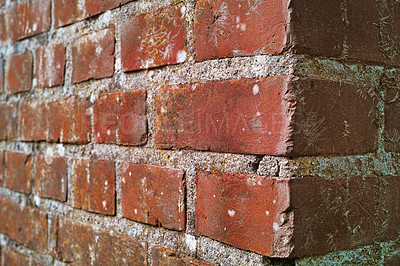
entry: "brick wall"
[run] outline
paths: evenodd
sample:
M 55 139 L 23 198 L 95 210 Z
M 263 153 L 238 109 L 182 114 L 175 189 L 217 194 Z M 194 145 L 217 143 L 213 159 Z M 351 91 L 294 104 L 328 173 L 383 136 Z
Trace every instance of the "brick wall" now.
M 135 0 L 0 0 L 0 265 L 61 265 L 65 263 L 113 265 L 196 265 L 367 264 L 400 264 L 400 5 L 397 0 L 369 0 L 359 1 L 337 0 Z

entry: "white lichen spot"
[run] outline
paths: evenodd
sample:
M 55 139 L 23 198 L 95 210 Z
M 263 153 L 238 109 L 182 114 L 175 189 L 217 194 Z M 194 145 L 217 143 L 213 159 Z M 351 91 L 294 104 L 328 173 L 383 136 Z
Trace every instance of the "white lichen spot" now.
M 34 23 L 32 28 L 34 32 L 35 31 L 36 31 L 38 26 L 37 23 Z
M 234 217 L 235 213 L 236 213 L 235 210 L 228 210 L 228 214 L 230 217 Z
M 261 114 L 258 110 L 256 114 L 257 117 L 261 116 Z
M 225 226 L 224 230 L 226 231 L 227 229 Z
M 182 63 L 186 61 L 187 55 L 186 51 L 182 50 L 181 50 L 177 52 L 177 63 Z
M 276 204 L 276 200 L 274 198 L 273 203 L 274 204 Z
M 256 83 L 253 87 L 253 94 L 256 95 L 259 93 L 259 87 Z
M 100 133 L 98 131 L 97 136 L 98 137 L 100 137 Z
M 40 207 L 41 200 L 39 196 L 38 195 L 34 195 L 34 202 L 35 206 Z
M 125 185 L 126 181 L 126 180 L 123 176 L 122 181 Z
M 274 231 L 278 231 L 279 229 L 279 224 L 275 222 L 273 222 L 273 229 Z
M 162 192 L 159 194 L 164 195 L 164 193 Z
M 96 54 L 99 55 L 101 54 L 103 50 L 101 46 L 97 46 L 96 49 Z
M 129 172 L 129 176 L 132 176 L 132 172 Z
M 186 12 L 186 8 L 187 7 L 183 6 L 181 8 L 181 14 L 184 16 Z
M 217 195 L 213 195 L 214 199 L 216 196 Z
M 245 128 L 242 128 L 242 131 L 245 131 Z
M 102 202 L 103 208 L 106 208 L 107 204 L 107 202 L 105 201 Z
M 268 211 L 265 212 L 268 217 L 270 213 L 269 211 Z
M 111 132 L 109 128 L 107 131 L 107 135 L 110 136 L 111 134 Z
M 244 23 L 240 24 L 240 29 L 241 31 L 245 31 L 246 29 L 246 25 L 247 24 Z
M 161 108 L 161 113 L 165 113 L 166 112 L 164 108 L 162 106 Z
M 138 213 L 137 209 L 134 209 L 134 213 L 137 214 Z

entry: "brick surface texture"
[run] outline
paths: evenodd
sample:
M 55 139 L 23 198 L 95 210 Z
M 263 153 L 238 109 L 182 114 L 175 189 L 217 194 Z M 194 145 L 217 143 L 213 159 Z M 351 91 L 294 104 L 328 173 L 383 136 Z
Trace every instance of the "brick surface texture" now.
M 390 265 L 399 265 L 400 199 L 400 0 L 188 0 L 173 1 L 99 0 L 0 0 L 0 265 Z

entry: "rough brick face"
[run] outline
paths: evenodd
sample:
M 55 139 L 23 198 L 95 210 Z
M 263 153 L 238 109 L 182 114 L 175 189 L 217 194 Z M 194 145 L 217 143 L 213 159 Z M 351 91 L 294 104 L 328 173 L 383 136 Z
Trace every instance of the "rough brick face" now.
M 80 37 L 74 40 L 72 44 L 72 63 L 73 67 L 72 76 L 72 82 L 75 83 L 88 80 L 92 78 L 95 79 L 103 78 L 112 76 L 114 72 L 114 28 L 109 28 Z
M 0 197 L 0 214 L 0 233 L 7 235 L 18 243 L 22 244 L 26 247 L 42 253 L 46 251 L 47 247 L 47 215 L 38 209 L 27 206 L 24 207 L 5 198 Z
M 0 57 L 0 93 L 3 93 L 4 87 L 4 74 L 3 65 L 4 61 L 2 57 Z M 1 18 L 0 19 L 0 23 L 2 23 Z M 0 34 L 2 34 L 1 32 L 1 28 L 0 30 Z M 0 41 L 0 47 L 1 45 L 1 39 Z
M 400 109 L 399 100 L 386 104 L 385 109 L 385 131 L 384 135 L 385 141 L 385 150 L 389 152 L 400 152 Z M 395 93 L 395 89 L 390 91 L 394 93 L 388 97 L 390 101 L 396 98 Z
M 0 47 L 4 45 L 8 38 L 6 23 L 6 17 L 4 13 L 0 13 Z
M 283 255 L 291 251 L 284 246 L 275 248 L 274 243 L 279 236 L 279 232 L 273 229 L 285 222 L 280 220 L 280 214 L 286 212 L 289 207 L 289 187 L 287 181 L 259 176 L 255 176 L 243 174 L 236 174 L 232 175 L 216 172 L 211 173 L 198 170 L 196 182 L 197 189 L 196 208 L 196 230 L 201 234 L 232 245 L 239 248 L 251 250 L 266 255 L 277 255 L 276 252 L 281 252 Z
M 57 258 L 64 262 L 80 264 L 109 265 L 136 265 L 138 266 L 147 264 L 147 243 L 142 241 L 136 240 L 125 236 L 113 234 L 106 232 L 97 232 L 86 225 L 79 224 L 69 219 L 60 217 L 58 220 L 57 243 L 56 250 Z
M 38 155 L 35 159 L 35 169 L 34 182 L 36 191 L 40 197 L 55 199 L 61 201 L 66 201 L 67 199 L 68 168 L 68 163 L 66 157 L 55 157 L 43 155 Z
M 89 17 L 100 13 L 114 8 L 118 6 L 128 2 L 132 0 L 85 0 L 85 7 L 86 17 Z
M 29 194 L 31 193 L 31 183 L 32 175 L 31 177 L 32 165 L 32 158 L 30 154 L 12 152 L 8 151 L 6 154 L 6 168 L 5 175 L 6 187 L 8 188 L 22 193 Z
M 32 54 L 29 50 L 25 52 L 20 54 L 14 54 L 7 58 L 6 63 L 6 90 L 8 94 L 15 93 L 29 91 L 32 85 L 32 81 L 33 61 Z
M 33 101 L 29 102 L 24 102 L 20 103 L 19 109 L 20 113 L 19 119 L 20 135 L 20 140 L 25 141 L 39 141 L 46 140 L 47 122 L 47 109 L 45 101 Z
M 363 153 L 375 151 L 377 130 L 374 120 L 373 109 L 375 105 L 371 98 L 364 99 L 359 96 L 358 87 L 350 84 L 316 79 L 301 79 L 278 76 L 278 77 L 255 79 L 244 79 L 216 82 L 210 82 L 194 85 L 190 84 L 163 88 L 156 93 L 156 144 L 163 148 L 191 148 L 203 150 L 257 154 L 295 155 L 308 154 Z
M 13 5 L 9 11 L 8 22 L 8 33 L 10 38 L 14 41 L 18 40 L 38 34 L 46 31 L 50 29 L 51 21 L 51 16 L 50 12 L 51 2 L 50 0 L 25 0 L 15 5 Z
M 183 63 L 186 59 L 185 39 L 186 31 L 183 25 L 184 21 L 181 11 L 181 5 L 162 8 L 154 13 L 142 14 L 129 19 L 122 25 L 121 34 L 121 58 L 124 71 L 130 71 L 172 64 Z
M 2 180 L 4 180 L 5 166 L 5 151 L 0 151 L 0 187 L 2 186 L 4 181 Z
M 37 87 L 41 88 L 46 87 L 52 87 L 58 85 L 62 85 L 64 80 L 65 53 L 65 48 L 64 44 L 51 44 L 45 47 L 41 47 L 37 50 L 36 57 L 36 71 Z
M 79 160 L 75 162 L 74 171 L 74 185 L 75 195 L 74 206 L 77 208 L 81 208 L 89 211 L 112 215 L 115 215 L 115 163 L 112 161 L 86 160 Z
M 157 166 L 140 164 L 134 164 L 124 163 L 122 167 L 121 179 L 122 185 L 122 212 L 124 217 L 137 221 L 176 230 L 185 230 L 185 186 L 184 173 L 182 170 Z
M 51 142 L 72 143 L 87 143 L 91 138 L 91 117 L 90 104 L 88 101 L 75 97 L 71 97 L 66 99 L 49 102 L 47 103 L 48 109 L 48 130 L 47 141 Z
M 184 255 L 185 254 L 180 254 L 172 250 L 158 246 L 154 246 L 152 249 L 152 265 L 157 266 L 167 266 L 172 265 L 187 266 L 191 265 L 196 266 L 211 266 L 216 264 L 209 263 L 201 260 L 198 260 L 192 257 Z
M 219 0 L 215 1 L 207 0 L 201 0 L 196 3 L 195 12 L 195 23 L 194 27 L 195 41 L 196 61 L 201 61 L 209 59 L 260 54 L 276 54 L 282 52 L 285 46 L 286 42 L 287 1 L 278 0 L 266 1 L 253 0 L 249 1 L 230 0 L 226 1 Z
M 16 138 L 18 133 L 17 112 L 17 104 L 15 103 L 0 103 L 0 140 L 14 139 Z
M 77 15 L 78 11 L 77 2 L 79 0 L 54 0 L 54 24 L 55 28 L 58 28 L 72 23 L 75 22 Z
M 147 140 L 146 98 L 146 90 L 136 90 L 129 92 L 123 92 L 104 94 L 96 101 L 94 109 L 94 137 L 96 142 L 101 143 L 116 143 L 118 142 L 124 145 L 139 145 L 144 144 Z M 117 131 L 120 139 L 117 142 Z

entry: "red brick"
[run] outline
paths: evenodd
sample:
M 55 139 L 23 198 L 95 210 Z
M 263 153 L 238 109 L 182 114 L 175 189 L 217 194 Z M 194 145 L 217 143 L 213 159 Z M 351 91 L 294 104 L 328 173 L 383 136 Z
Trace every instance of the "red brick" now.
M 175 265 L 184 266 L 188 265 L 203 266 L 211 266 L 216 264 L 209 263 L 205 261 L 195 259 L 195 258 L 182 254 L 176 252 L 172 250 L 158 246 L 154 246 L 153 248 L 152 246 L 152 265 L 155 266 L 166 266 Z
M 113 161 L 85 160 L 79 160 L 75 162 L 73 181 L 75 194 L 74 207 L 79 208 L 93 212 L 96 212 L 111 215 L 115 215 L 115 164 Z
M 7 0 L 0 0 L 0 6 L 4 5 L 6 1 Z
M 6 154 L 6 166 L 5 175 L 6 187 L 8 188 L 22 193 L 29 194 L 31 193 L 32 165 L 32 158 L 30 154 L 12 152 L 8 151 Z
M 20 112 L 19 121 L 20 133 L 19 138 L 23 141 L 41 141 L 46 140 L 47 130 L 47 107 L 45 101 L 33 101 L 31 102 L 21 102 L 19 108 Z
M 90 104 L 88 101 L 74 97 L 69 97 L 71 98 L 54 101 L 48 103 L 48 132 L 47 141 L 53 142 L 72 143 L 86 143 L 90 141 L 91 129 L 91 119 Z
M 27 206 L 23 206 L 4 198 L 0 198 L 0 215 L 0 219 L 3 223 L 0 223 L 0 233 L 4 234 L 19 243 L 29 248 L 42 253 L 46 251 L 47 247 L 47 215 L 38 209 Z
M 4 61 L 2 57 L 0 57 L 0 93 L 3 93 L 4 89 L 4 78 L 3 61 Z M 0 28 L 0 30 L 0 37 L 2 33 L 1 30 Z M 0 17 L 0 19 L 0 25 L 2 22 Z M 1 45 L 1 39 L 0 41 L 0 47 Z
M 4 251 L 4 265 L 11 266 L 26 265 L 30 265 L 30 258 L 28 255 L 21 253 L 14 249 L 8 246 L 5 246 Z
M 184 27 L 184 16 L 181 12 L 182 5 L 165 7 L 152 13 L 138 15 L 129 19 L 122 25 L 121 34 L 121 58 L 124 71 L 130 71 L 185 62 L 186 60 L 186 49 L 185 44 L 186 30 Z
M 251 0 L 251 1 L 230 0 L 226 1 L 219 0 L 215 1 L 205 0 L 201 0 L 196 3 L 195 12 L 195 20 L 194 29 L 195 41 L 196 61 L 201 61 L 209 59 L 260 54 L 274 54 L 281 53 L 285 47 L 286 43 L 287 13 L 287 1 L 278 0 L 266 1 Z
M 5 151 L 1 150 L 3 151 L 0 151 L 0 187 L 3 186 L 4 175 L 5 171 Z
M 89 17 L 103 12 L 112 9 L 128 2 L 132 0 L 85 0 L 85 5 L 86 17 Z
M 91 264 L 96 265 L 147 265 L 147 243 L 145 242 L 120 235 L 112 234 L 108 232 L 97 232 L 87 225 L 79 224 L 69 219 L 59 217 L 59 227 L 57 235 L 57 245 L 56 249 L 57 259 L 66 262 L 83 265 Z
M 10 38 L 14 41 L 20 40 L 49 30 L 51 23 L 51 16 L 50 12 L 51 8 L 51 0 L 24 0 L 11 7 L 9 11 L 8 22 L 8 33 Z
M 35 159 L 35 169 L 34 182 L 36 191 L 40 197 L 54 199 L 65 202 L 67 199 L 67 193 L 68 171 L 68 160 L 64 157 L 54 157 L 43 155 L 38 155 Z
M 14 139 L 17 137 L 18 133 L 17 112 L 17 104 L 15 103 L 0 103 L 0 139 L 3 140 L 10 139 Z
M 196 209 L 196 230 L 201 234 L 232 245 L 239 248 L 250 250 L 266 255 L 272 255 L 280 251 L 275 249 L 274 243 L 278 242 L 279 232 L 274 231 L 273 224 L 283 224 L 279 219 L 279 214 L 287 212 L 289 205 L 289 188 L 287 180 L 240 174 L 233 175 L 215 172 L 211 173 L 198 170 L 196 184 L 197 188 Z M 287 252 L 287 249 L 283 249 L 279 252 Z
M 340 0 L 325 1 L 321 0 L 298 0 L 294 1 L 290 1 L 287 9 L 291 10 L 288 28 L 288 48 L 297 53 L 330 57 L 335 56 L 342 56 L 343 44 L 345 37 L 345 23 L 343 19 L 341 7 L 342 7 L 342 1 Z
M 72 65 L 73 69 L 72 74 L 72 82 L 75 83 L 92 79 L 98 79 L 112 76 L 114 72 L 114 28 L 109 28 L 86 35 L 75 39 L 72 43 Z
M 122 193 L 121 197 L 123 218 L 124 217 L 140 222 L 164 227 L 169 229 L 178 230 L 185 230 L 185 186 L 184 171 L 177 169 L 163 167 L 151 165 L 124 163 L 122 167 L 121 179 L 122 185 Z
M 70 24 L 76 21 L 76 18 L 79 17 L 78 12 L 79 12 L 78 5 L 77 7 L 78 0 L 54 0 L 54 27 L 57 28 Z
M 351 84 L 308 78 L 303 79 L 279 76 L 259 79 L 242 79 L 165 87 L 156 92 L 155 100 L 156 112 L 156 133 L 155 137 L 157 146 L 163 148 L 189 148 L 222 152 L 281 155 L 351 154 L 373 152 L 376 148 L 377 127 L 374 123 L 374 115 L 369 111 L 374 110 L 375 104 L 371 98 L 362 99 L 358 93 L 359 88 Z
M 6 24 L 6 15 L 4 13 L 0 13 L 0 47 L 6 44 L 7 39 L 8 41 L 8 36 Z
M 95 141 L 99 143 L 116 143 L 118 142 L 124 145 L 140 145 L 146 143 L 147 139 L 146 97 L 146 90 L 137 90 L 129 92 L 122 92 L 103 94 L 96 102 L 94 108 L 94 127 Z M 117 131 L 120 139 L 117 142 Z
M 33 61 L 32 54 L 29 50 L 25 52 L 20 54 L 14 54 L 9 57 L 6 61 L 6 90 L 8 94 L 28 91 L 31 89 L 32 81 L 32 75 Z
M 63 84 L 64 80 L 65 53 L 65 48 L 64 44 L 61 43 L 57 44 L 51 44 L 45 47 L 41 47 L 37 50 L 36 57 L 36 69 L 37 87 L 43 88 L 44 87 L 51 87 Z
M 317 254 L 323 254 L 333 251 L 351 249 L 361 246 L 372 244 L 375 238 L 375 204 L 377 189 L 377 179 L 373 177 L 336 178 L 331 180 L 315 177 L 295 178 L 291 179 L 269 178 L 251 175 L 199 171 L 197 175 L 196 222 L 196 230 L 201 234 L 232 245 L 236 247 L 253 251 L 271 257 L 299 257 Z

